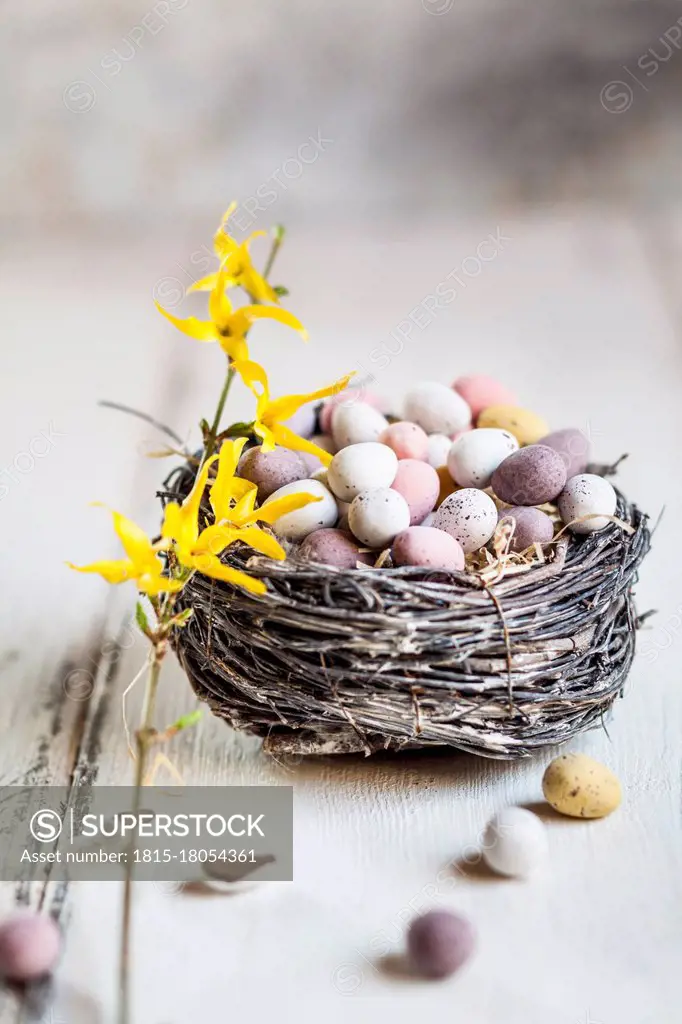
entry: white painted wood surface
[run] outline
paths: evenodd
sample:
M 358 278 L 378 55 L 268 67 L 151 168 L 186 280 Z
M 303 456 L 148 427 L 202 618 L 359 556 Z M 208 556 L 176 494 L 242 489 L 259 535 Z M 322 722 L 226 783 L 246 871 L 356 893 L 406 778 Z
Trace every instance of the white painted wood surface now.
M 626 701 L 619 702 L 609 734 L 593 733 L 572 744 L 611 764 L 625 785 L 623 809 L 604 822 L 569 822 L 547 815 L 552 857 L 548 875 L 528 882 L 495 880 L 469 860 L 489 813 L 509 802 L 537 804 L 546 756 L 516 766 L 445 754 L 278 764 L 261 755 L 258 745 L 207 716 L 168 750 L 187 783 L 226 784 L 270 782 L 295 786 L 295 879 L 236 896 L 200 898 L 148 884 L 136 886 L 134 946 L 135 1021 L 181 1024 L 194 1020 L 409 1021 L 417 1014 L 488 1024 L 663 1024 L 679 1020 L 680 900 L 682 889 L 680 782 L 682 715 L 678 668 L 682 622 L 676 518 L 682 501 L 678 448 L 682 434 L 680 308 L 674 293 L 682 233 L 675 212 L 655 223 L 638 216 L 572 208 L 524 221 L 512 218 L 434 228 L 407 222 L 401 235 L 373 225 L 327 237 L 290 237 L 275 276 L 291 287 L 290 305 L 311 329 L 311 344 L 263 326 L 252 342 L 283 390 L 325 382 L 369 358 L 391 332 L 453 270 L 463 282 L 454 301 L 409 340 L 376 379 L 383 393 L 399 396 L 416 376 L 447 380 L 463 372 L 492 369 L 556 426 L 574 424 L 590 431 L 596 456 L 605 460 L 629 451 L 621 486 L 655 516 L 668 505 L 638 589 L 640 609 L 660 610 L 641 640 Z M 129 418 L 94 407 L 96 398 L 117 399 L 155 414 L 183 433 L 214 406 L 221 355 L 168 330 L 151 305 L 152 290 L 164 275 L 177 277 L 203 239 L 174 238 L 68 252 L 7 252 L 0 272 L 6 355 L 0 443 L 2 493 L 4 613 L 2 623 L 0 780 L 67 782 L 75 769 L 96 770 L 97 783 L 123 783 L 132 777 L 121 724 L 120 695 L 144 658 L 145 648 L 121 622 L 133 603 L 133 592 L 108 592 L 102 581 L 68 574 L 63 559 L 86 560 L 112 550 L 109 519 L 86 502 L 100 499 L 155 527 L 154 489 L 167 465 L 142 458 L 141 449 L 159 447 L 154 432 Z M 66 943 L 52 1020 L 75 1024 L 113 1021 L 121 887 L 112 884 L 73 885 L 65 915 Z M 382 954 L 400 953 L 408 917 L 434 904 L 462 909 L 479 930 L 479 954 L 462 976 L 437 986 L 408 982 L 377 962 Z M 163 678 L 157 725 L 163 726 L 195 705 L 181 671 L 169 664 Z M 461 272 L 462 262 L 498 227 L 507 241 L 476 278 Z M 53 444 L 28 472 L 17 471 L 15 460 L 51 424 Z M 0 1021 L 22 1018 L 13 995 L 0 996 Z M 3 910 L 17 898 L 13 885 L 0 886 Z M 235 419 L 249 410 L 243 392 L 232 403 Z M 119 633 L 120 654 L 109 644 L 99 665 L 96 652 Z M 41 892 L 21 894 L 38 904 Z

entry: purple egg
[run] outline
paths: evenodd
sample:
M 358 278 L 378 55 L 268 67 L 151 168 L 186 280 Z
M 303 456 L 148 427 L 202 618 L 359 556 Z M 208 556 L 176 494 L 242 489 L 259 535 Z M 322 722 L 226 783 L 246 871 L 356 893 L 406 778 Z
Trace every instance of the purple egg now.
M 578 428 L 567 428 L 550 433 L 541 439 L 538 443 L 551 448 L 561 456 L 566 467 L 567 478 L 584 473 L 589 462 L 590 446 L 588 439 Z
M 546 543 L 552 540 L 554 533 L 554 525 L 550 517 L 540 510 L 531 506 L 516 506 L 499 512 L 499 521 L 512 520 L 514 524 L 514 531 L 509 549 L 513 552 L 521 552 L 534 543 Z
M 301 558 L 310 561 L 340 568 L 355 569 L 358 561 L 364 561 L 360 554 L 358 546 L 349 535 L 340 529 L 330 528 L 323 528 L 308 535 L 301 544 L 298 552 Z
M 239 476 L 256 484 L 258 491 L 258 499 L 261 503 L 277 490 L 286 485 L 308 477 L 307 466 L 297 453 L 289 449 L 279 448 L 265 454 L 259 445 L 244 453 L 239 463 L 238 472 Z
M 392 559 L 397 566 L 421 566 L 426 568 L 463 571 L 465 564 L 464 550 L 456 539 L 442 530 L 424 526 L 411 526 L 396 537 L 392 549 Z
M 562 490 L 566 482 L 566 468 L 562 457 L 551 448 L 538 444 L 525 447 L 507 457 L 492 474 L 491 484 L 493 491 L 500 500 L 511 505 L 533 506 L 554 500 Z
M 60 953 L 61 939 L 60 931 L 54 920 L 46 915 L 23 910 L 7 920 L 0 925 L 0 975 L 17 982 L 26 982 L 43 976 L 50 972 L 56 964 Z
M 426 978 L 439 979 L 447 977 L 454 973 L 470 958 L 475 946 L 475 933 L 472 925 L 467 918 L 445 910 L 433 910 L 422 915 L 413 920 L 407 933 L 407 949 L 409 964 L 416 973 Z
M 319 403 L 309 402 L 304 405 L 299 409 L 286 421 L 286 425 L 297 435 L 304 438 L 309 438 L 315 433 L 317 419 L 316 408 Z

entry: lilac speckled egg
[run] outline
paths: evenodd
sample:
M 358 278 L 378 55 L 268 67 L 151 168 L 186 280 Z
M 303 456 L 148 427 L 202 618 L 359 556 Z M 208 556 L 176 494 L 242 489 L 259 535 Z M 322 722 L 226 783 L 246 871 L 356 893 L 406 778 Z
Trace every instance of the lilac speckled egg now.
M 470 920 L 447 910 L 432 910 L 418 917 L 411 922 L 407 935 L 407 951 L 409 964 L 416 974 L 426 978 L 437 979 L 446 978 L 459 970 L 471 956 L 475 947 L 475 932 Z
M 378 441 L 380 437 L 388 426 L 388 421 L 384 415 L 367 403 L 361 402 L 338 405 L 333 411 L 331 420 L 333 440 L 339 450 L 353 444 Z
M 332 415 L 336 407 L 343 404 L 349 405 L 359 402 L 369 405 L 381 412 L 385 411 L 386 401 L 380 396 L 364 387 L 357 387 L 347 389 L 333 396 L 325 402 L 320 411 L 319 418 L 320 429 L 323 433 L 331 434 Z
M 52 970 L 56 964 L 60 953 L 61 937 L 60 931 L 53 919 L 44 914 L 23 911 L 4 921 L 0 926 L 0 976 L 16 982 L 26 982 L 42 977 Z
M 317 420 L 316 408 L 318 403 L 310 402 L 305 404 L 299 409 L 286 421 L 286 425 L 295 433 L 299 436 L 305 438 L 310 438 L 315 431 Z
M 612 485 L 604 478 L 594 474 L 579 474 L 568 480 L 565 487 L 558 500 L 558 505 L 562 521 L 568 525 L 573 533 L 586 534 L 604 529 L 610 522 L 609 516 L 615 515 L 617 505 L 617 495 Z M 581 522 L 573 522 L 586 516 L 594 516 Z
M 356 568 L 357 563 L 360 559 L 360 554 L 358 546 L 348 534 L 339 529 L 325 528 L 308 535 L 300 545 L 299 554 L 302 559 L 334 567 L 351 569 Z
M 406 501 L 398 492 L 388 488 L 375 488 L 362 492 L 353 499 L 348 514 L 348 524 L 354 536 L 364 545 L 371 548 L 383 548 L 390 544 L 398 534 L 408 528 L 410 520 L 410 512 Z
M 418 384 L 407 393 L 405 400 L 405 418 L 420 425 L 428 434 L 437 433 L 452 435 L 468 426 L 471 421 L 471 412 L 466 402 L 450 388 L 438 382 L 426 381 Z
M 510 550 L 514 552 L 522 552 L 535 543 L 545 544 L 552 540 L 554 533 L 554 525 L 551 519 L 541 510 L 531 506 L 518 506 L 501 510 L 499 514 L 499 521 L 511 521 L 515 527 L 510 544 Z
M 408 421 L 399 421 L 388 426 L 379 438 L 380 442 L 390 447 L 396 454 L 399 459 L 411 459 L 426 460 L 428 455 L 429 441 L 428 436 L 422 428 L 416 424 Z
M 256 484 L 258 491 L 258 499 L 261 503 L 281 487 L 308 477 L 308 469 L 298 453 L 286 448 L 277 448 L 270 452 L 264 452 L 259 445 L 245 452 L 239 462 L 238 472 L 239 476 Z
M 328 471 L 328 483 L 335 496 L 343 501 L 351 502 L 358 493 L 373 487 L 390 487 L 394 480 L 398 465 L 398 460 L 393 450 L 377 442 L 366 442 L 344 448 L 334 456 Z
M 428 568 L 460 571 L 464 570 L 465 560 L 463 549 L 457 540 L 449 534 L 441 530 L 427 526 L 412 526 L 395 537 L 392 549 L 392 559 L 397 566 L 422 566 Z
M 484 375 L 461 376 L 452 384 L 452 388 L 465 400 L 471 409 L 472 417 L 475 421 L 481 412 L 488 407 L 498 405 L 517 405 L 516 395 L 509 389 L 494 378 Z
M 399 461 L 397 471 L 391 487 L 404 497 L 410 510 L 410 525 L 413 526 L 422 522 L 425 517 L 434 509 L 440 492 L 440 481 L 437 471 L 427 463 L 416 459 L 405 459 Z
M 540 439 L 539 444 L 549 447 L 556 451 L 562 458 L 566 467 L 567 478 L 584 473 L 589 461 L 590 445 L 586 436 L 578 428 L 567 428 L 550 433 Z
M 498 518 L 497 508 L 493 500 L 484 491 L 473 488 L 463 488 L 447 496 L 434 514 L 433 526 L 448 533 L 458 541 L 466 554 L 476 551 L 486 544 L 495 531 Z
M 566 482 L 566 468 L 563 460 L 557 452 L 545 446 L 535 444 L 525 447 L 506 458 L 493 473 L 491 484 L 493 491 L 500 500 L 511 505 L 537 505 L 552 501 L 560 494 Z

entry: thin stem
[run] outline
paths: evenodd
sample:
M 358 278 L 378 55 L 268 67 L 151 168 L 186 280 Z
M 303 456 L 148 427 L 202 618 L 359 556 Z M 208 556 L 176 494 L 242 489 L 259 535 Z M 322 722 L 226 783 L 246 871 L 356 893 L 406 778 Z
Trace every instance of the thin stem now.
M 274 262 L 284 240 L 285 231 L 282 225 L 278 225 L 275 229 L 271 248 L 263 272 L 263 278 L 267 280 L 272 269 Z
M 230 362 L 227 373 L 214 418 L 206 441 L 202 464 L 212 455 L 214 449 L 220 423 L 231 385 L 236 373 Z

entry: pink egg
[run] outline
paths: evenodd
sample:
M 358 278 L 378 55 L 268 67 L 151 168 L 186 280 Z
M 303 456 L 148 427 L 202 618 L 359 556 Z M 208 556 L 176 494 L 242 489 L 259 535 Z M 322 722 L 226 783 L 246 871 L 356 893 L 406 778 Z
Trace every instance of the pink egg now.
M 399 461 L 396 475 L 391 488 L 401 494 L 407 503 L 410 511 L 410 527 L 420 523 L 435 507 L 440 491 L 440 481 L 437 471 L 427 463 L 412 458 Z
M 347 389 L 335 395 L 326 401 L 320 410 L 319 419 L 320 431 L 325 434 L 331 434 L 331 418 L 334 409 L 338 404 L 360 402 L 369 405 L 381 412 L 386 411 L 386 402 L 381 396 L 361 386 Z
M 44 914 L 40 914 L 29 911 L 22 911 L 0 924 L 0 975 L 17 982 L 24 982 L 42 977 L 51 971 L 58 959 L 61 945 L 61 936 L 59 928 L 53 919 Z
M 392 556 L 395 564 L 401 566 L 422 566 L 427 568 L 463 571 L 465 563 L 465 556 L 462 547 L 455 538 L 439 529 L 423 526 L 411 526 L 395 538 L 392 549 Z
M 517 405 L 517 398 L 513 392 L 498 381 L 485 375 L 474 375 L 461 377 L 454 381 L 452 387 L 467 403 L 471 408 L 474 422 L 484 409 L 494 405 Z
M 428 453 L 428 436 L 423 429 L 413 422 L 401 421 L 389 425 L 380 436 L 379 441 L 392 449 L 400 459 L 407 459 L 426 460 Z

